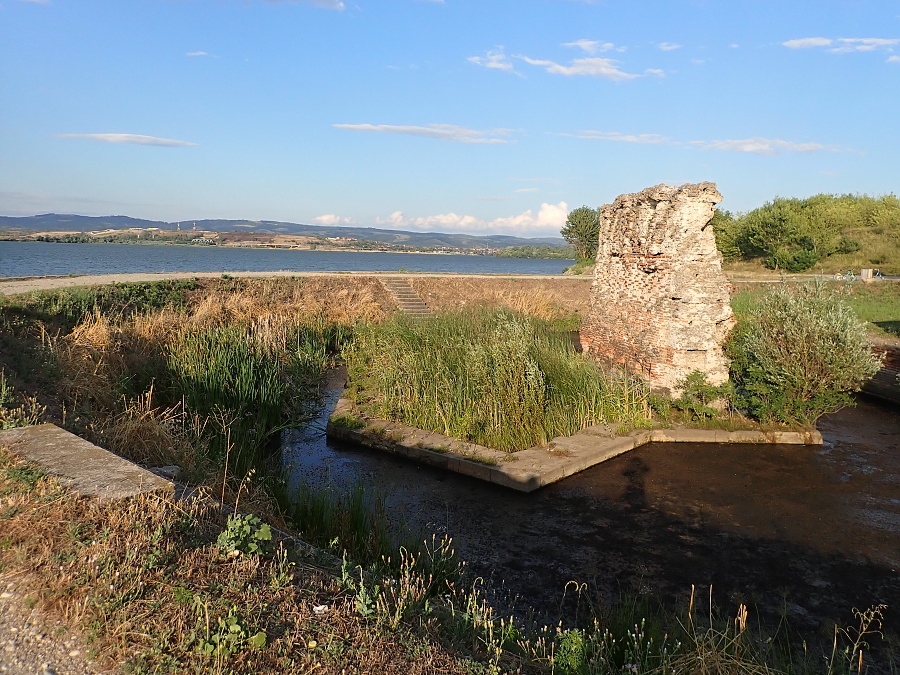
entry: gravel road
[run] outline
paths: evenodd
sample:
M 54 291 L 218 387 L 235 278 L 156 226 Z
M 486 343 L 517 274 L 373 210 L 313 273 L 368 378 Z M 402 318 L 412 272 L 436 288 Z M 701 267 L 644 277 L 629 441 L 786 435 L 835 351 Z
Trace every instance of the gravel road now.
M 62 621 L 36 608 L 29 608 L 29 599 L 18 590 L 19 584 L 7 575 L 0 575 L 0 650 L 0 673 L 11 675 L 98 675 L 102 672 L 93 665 L 88 657 L 88 649 L 83 636 L 70 630 Z

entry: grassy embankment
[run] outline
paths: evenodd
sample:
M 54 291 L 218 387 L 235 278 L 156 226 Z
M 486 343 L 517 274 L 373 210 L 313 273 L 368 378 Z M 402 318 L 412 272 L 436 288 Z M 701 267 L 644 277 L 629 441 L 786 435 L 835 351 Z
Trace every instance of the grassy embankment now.
M 251 518 L 227 517 L 210 500 L 181 504 L 150 498 L 119 505 L 103 505 L 65 493 L 50 479 L 3 451 L 0 455 L 0 566 L 31 589 L 30 599 L 55 608 L 87 631 L 101 661 L 125 663 L 131 672 L 406 672 L 549 672 L 562 673 L 681 672 L 855 672 L 866 636 L 842 633 L 833 653 L 796 655 L 778 637 L 752 631 L 741 608 L 736 621 L 687 608 L 679 618 L 651 605 L 626 604 L 598 610 L 576 627 L 544 627 L 497 617 L 473 582 L 461 576 L 449 542 L 398 542 L 372 499 L 360 491 L 342 497 L 310 485 L 298 495 L 284 495 L 268 446 L 274 434 L 313 401 L 322 372 L 353 324 L 384 318 L 378 284 L 285 280 L 169 283 L 46 294 L 2 303 L 3 424 L 10 425 L 42 418 L 57 422 L 102 445 L 144 463 L 183 465 L 189 478 L 235 510 L 251 510 L 265 520 L 320 544 L 324 550 L 271 546 L 269 527 Z M 326 550 L 347 555 L 344 565 L 330 564 Z M 508 355 L 502 344 L 483 358 Z M 877 615 L 867 615 L 867 629 L 878 628 Z M 539 325 L 518 318 L 521 332 Z

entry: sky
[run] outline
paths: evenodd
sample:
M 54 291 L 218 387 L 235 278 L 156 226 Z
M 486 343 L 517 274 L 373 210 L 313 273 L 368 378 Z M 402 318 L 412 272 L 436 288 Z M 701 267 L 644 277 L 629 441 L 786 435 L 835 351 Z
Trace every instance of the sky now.
M 900 4 L 893 0 L 94 0 L 0 0 L 0 215 L 19 216 L 53 212 L 89 215 L 126 215 L 169 222 L 221 218 L 539 237 L 557 235 L 569 211 L 583 205 L 595 207 L 653 185 L 714 181 L 725 199 L 719 208 L 745 213 L 777 197 L 805 197 L 820 193 L 897 194 L 900 171 Z

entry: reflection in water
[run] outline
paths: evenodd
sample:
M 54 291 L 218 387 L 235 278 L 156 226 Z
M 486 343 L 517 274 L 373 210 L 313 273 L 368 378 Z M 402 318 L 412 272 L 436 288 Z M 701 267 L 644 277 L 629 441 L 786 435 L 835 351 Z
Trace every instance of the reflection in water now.
M 863 400 L 858 407 L 829 416 L 818 425 L 826 440 L 825 446 L 653 444 L 634 450 L 560 482 L 527 495 L 354 446 L 325 442 L 324 419 L 314 428 L 285 437 L 284 461 L 294 479 L 346 489 L 360 481 L 383 495 L 389 513 L 424 531 L 448 532 L 472 571 L 520 597 L 519 604 L 555 612 L 567 581 L 584 582 L 601 597 L 609 598 L 623 592 L 651 592 L 668 603 L 686 597 L 692 586 L 712 586 L 723 605 L 746 602 L 774 620 L 786 607 L 796 625 L 834 619 L 846 625 L 852 618 L 850 609 L 885 602 L 895 610 L 900 604 L 900 416 L 896 409 Z

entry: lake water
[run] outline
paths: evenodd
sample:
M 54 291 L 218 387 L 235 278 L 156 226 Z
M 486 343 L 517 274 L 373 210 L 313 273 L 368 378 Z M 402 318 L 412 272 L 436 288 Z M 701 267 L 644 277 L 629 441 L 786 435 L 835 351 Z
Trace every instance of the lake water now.
M 421 254 L 229 248 L 209 246 L 170 246 L 111 244 L 74 244 L 0 241 L 0 277 L 58 276 L 92 274 L 192 272 L 258 272 L 287 270 L 301 272 L 371 271 L 400 271 L 442 273 L 521 274 L 559 274 L 574 261 L 562 260 L 523 259 L 468 255 Z

